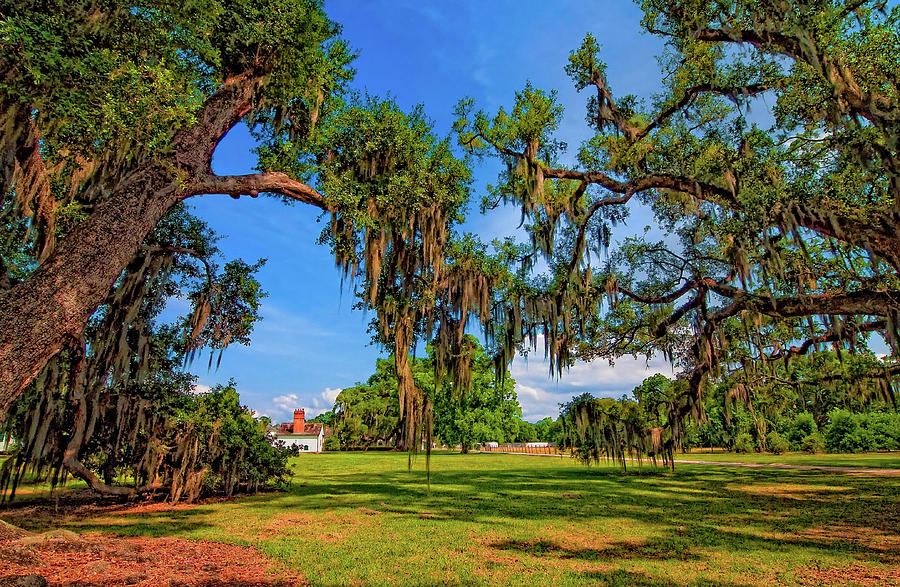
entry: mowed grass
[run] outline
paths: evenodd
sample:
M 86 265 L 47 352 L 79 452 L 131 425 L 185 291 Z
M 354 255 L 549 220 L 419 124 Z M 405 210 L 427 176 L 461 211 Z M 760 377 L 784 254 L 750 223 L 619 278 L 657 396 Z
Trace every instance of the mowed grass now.
M 753 453 L 741 454 L 721 452 L 703 452 L 701 448 L 694 451 L 686 453 L 676 453 L 675 460 L 699 460 L 717 462 L 734 462 L 767 464 L 771 463 L 800 465 L 894 469 L 900 469 L 900 452 L 867 453 L 863 454 L 819 454 L 813 455 L 802 453 L 789 453 L 778 455 L 766 453 Z
M 426 486 L 423 455 L 408 472 L 406 455 L 393 453 L 333 453 L 298 457 L 292 462 L 296 475 L 290 491 L 198 505 L 89 513 L 51 521 L 75 530 L 216 540 L 249 545 L 291 567 L 301 569 L 313 585 L 437 585 L 441 584 L 560 585 L 744 585 L 822 583 L 900 584 L 900 484 L 897 477 L 805 471 L 681 465 L 672 473 L 645 467 L 624 473 L 614 467 L 585 467 L 568 458 L 489 454 L 434 454 L 430 492 Z M 26 517 L 9 521 L 27 525 Z
M 20 504 L 26 501 L 31 502 L 39 502 L 58 497 L 62 499 L 67 495 L 88 488 L 84 481 L 67 475 L 65 482 L 59 484 L 54 488 L 49 480 L 36 481 L 33 473 L 26 471 L 15 490 L 15 503 Z M 10 457 L 0 456 L 0 467 Z

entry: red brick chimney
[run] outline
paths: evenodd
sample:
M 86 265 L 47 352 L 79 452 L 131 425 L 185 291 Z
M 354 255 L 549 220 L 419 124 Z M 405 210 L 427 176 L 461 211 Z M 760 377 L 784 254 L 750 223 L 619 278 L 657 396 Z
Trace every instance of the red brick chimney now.
M 294 413 L 293 428 L 293 434 L 303 434 L 305 427 L 305 411 L 302 409 L 295 409 Z

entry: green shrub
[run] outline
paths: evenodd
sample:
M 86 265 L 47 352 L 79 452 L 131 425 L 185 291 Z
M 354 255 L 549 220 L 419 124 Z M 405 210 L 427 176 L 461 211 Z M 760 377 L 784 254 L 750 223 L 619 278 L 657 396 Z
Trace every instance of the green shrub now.
M 323 446 L 324 451 L 340 451 L 340 441 L 337 435 L 333 434 L 328 436 L 324 439 Z
M 802 449 L 801 444 L 804 439 L 810 435 L 818 432 L 818 428 L 812 414 L 807 412 L 803 412 L 795 415 L 787 431 L 786 435 L 788 441 L 793 449 Z
M 856 417 L 849 410 L 837 409 L 829 413 L 829 422 L 825 430 L 825 436 L 826 446 L 829 451 L 836 452 L 855 452 L 859 450 L 858 445 L 858 437 L 859 425 Z
M 800 449 L 805 452 L 811 454 L 821 453 L 825 451 L 825 440 L 823 436 L 817 432 L 804 437 L 800 444 Z
M 861 422 L 861 426 L 865 427 L 871 435 L 873 445 L 872 450 L 896 450 L 900 449 L 900 413 L 892 412 L 872 412 L 864 415 L 865 417 Z
M 751 435 L 745 432 L 738 435 L 735 439 L 732 447 L 735 452 L 742 453 L 748 453 L 754 451 L 756 447 L 755 443 Z
M 875 411 L 868 413 L 855 414 L 847 410 L 839 409 L 829 413 L 829 423 L 825 431 L 826 446 L 830 451 L 839 452 L 857 452 L 879 450 L 891 450 L 900 449 L 900 414 L 893 412 L 885 412 Z
M 775 431 L 773 431 L 768 433 L 767 438 L 766 436 L 768 451 L 774 454 L 781 454 L 788 451 L 790 447 L 788 442 L 782 435 Z

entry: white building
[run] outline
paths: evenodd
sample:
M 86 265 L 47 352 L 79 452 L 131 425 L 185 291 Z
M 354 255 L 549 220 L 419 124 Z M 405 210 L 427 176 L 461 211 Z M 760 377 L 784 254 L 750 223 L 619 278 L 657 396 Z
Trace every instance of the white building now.
M 305 412 L 302 408 L 294 410 L 294 418 L 292 423 L 282 423 L 276 433 L 276 439 L 284 442 L 287 447 L 296 446 L 301 453 L 322 453 L 324 437 L 324 425 L 320 423 L 309 423 L 305 422 Z

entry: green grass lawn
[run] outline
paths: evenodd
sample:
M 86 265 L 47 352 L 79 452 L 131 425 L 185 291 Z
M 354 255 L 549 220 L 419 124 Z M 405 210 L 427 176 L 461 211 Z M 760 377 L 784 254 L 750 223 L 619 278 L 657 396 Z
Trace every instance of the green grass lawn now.
M 54 489 L 49 481 L 35 482 L 33 473 L 26 472 L 16 488 L 15 497 L 15 502 L 19 504 L 26 502 L 39 502 L 58 496 L 62 498 L 67 494 L 87 488 L 87 484 L 82 480 L 67 476 L 66 481 L 58 486 Z M 6 456 L 0 456 L 0 467 L 9 458 Z
M 764 453 L 756 453 L 742 454 L 719 452 L 703 452 L 701 448 L 687 453 L 676 453 L 675 460 L 691 460 L 741 462 L 754 463 L 774 463 L 804 465 L 893 469 L 900 469 L 900 452 L 871 453 L 861 454 L 822 454 L 812 455 L 801 453 L 790 453 L 779 455 Z
M 77 530 L 217 540 L 250 545 L 294 568 L 301 568 L 311 583 L 325 585 L 361 584 L 628 585 L 702 584 L 706 585 L 819 584 L 832 580 L 874 584 L 900 584 L 900 484 L 896 477 L 789 470 L 717 468 L 701 465 L 680 465 L 674 474 L 650 469 L 626 473 L 612 467 L 585 467 L 571 459 L 495 454 L 438 454 L 433 457 L 431 492 L 426 489 L 423 456 L 408 473 L 406 455 L 393 453 L 335 453 L 297 457 L 294 461 L 295 478 L 291 490 L 224 502 L 141 512 L 83 513 L 51 522 Z M 32 517 L 3 516 L 20 525 L 47 524 Z

